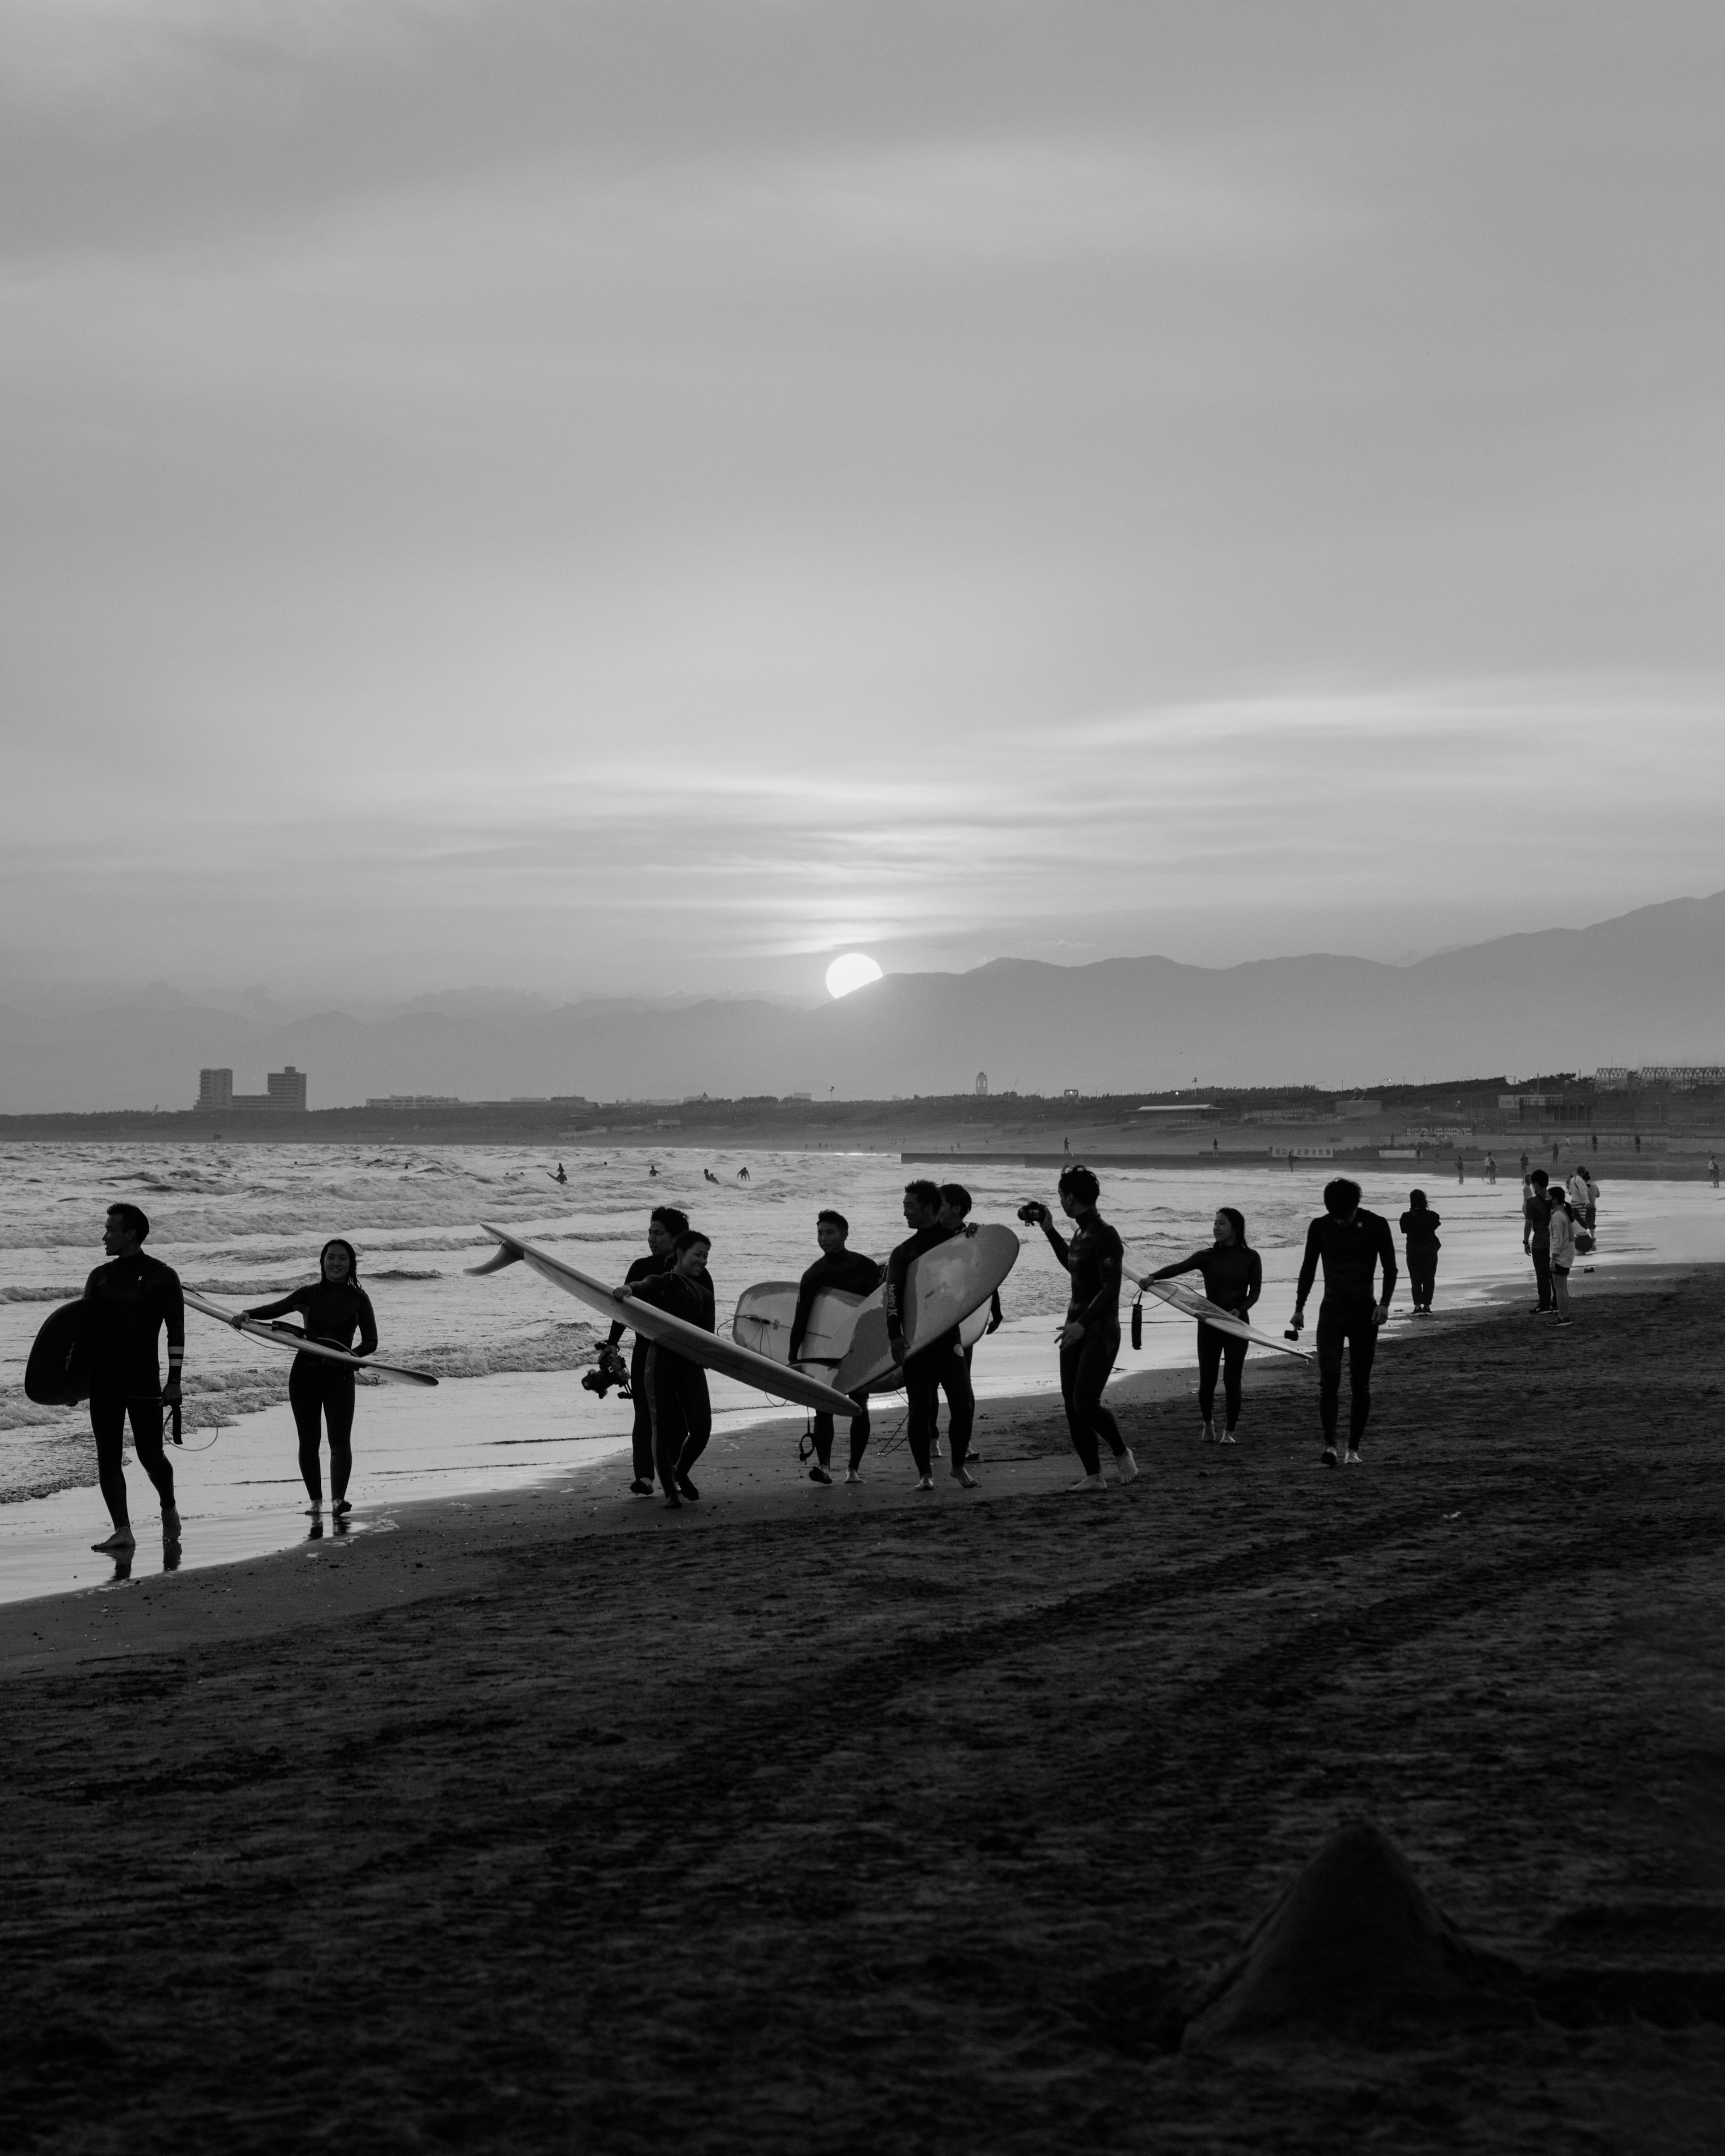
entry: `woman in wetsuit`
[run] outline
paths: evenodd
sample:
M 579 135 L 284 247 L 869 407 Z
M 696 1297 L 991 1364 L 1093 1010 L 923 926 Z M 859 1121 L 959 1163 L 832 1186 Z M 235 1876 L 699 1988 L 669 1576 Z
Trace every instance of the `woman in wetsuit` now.
M 1404 1239 L 1414 1314 L 1431 1314 L 1440 1241 L 1437 1232 L 1441 1217 L 1429 1206 L 1425 1191 L 1416 1188 L 1410 1191 L 1409 1209 L 1400 1216 L 1399 1225 Z
M 1244 1215 L 1234 1208 L 1221 1208 L 1214 1217 L 1212 1246 L 1147 1275 L 1141 1286 L 1196 1270 L 1202 1276 L 1206 1298 L 1232 1314 L 1244 1317 L 1261 1295 L 1262 1270 L 1260 1255 L 1247 1245 Z M 1199 1397 L 1204 1441 L 1233 1445 L 1242 1401 L 1241 1377 L 1248 1342 L 1223 1332 L 1200 1319 L 1198 1325 Z M 1214 1397 L 1219 1367 L 1224 1379 L 1224 1423 L 1219 1434 L 1214 1426 Z
M 338 1518 L 352 1510 L 346 1495 L 352 1467 L 351 1437 L 355 1407 L 355 1373 L 352 1368 L 303 1351 L 295 1356 L 290 1372 L 289 1394 L 299 1440 L 299 1463 L 314 1516 L 321 1512 L 321 1422 L 328 1424 L 332 1513 Z M 365 1356 L 374 1353 L 378 1342 L 373 1306 L 357 1280 L 357 1257 L 351 1243 L 337 1238 L 325 1244 L 320 1255 L 320 1281 L 273 1303 L 242 1312 L 239 1316 L 264 1322 L 295 1313 L 302 1316 L 308 1337 Z
M 705 1368 L 656 1340 L 649 1346 L 645 1362 L 645 1382 L 651 1406 L 655 1461 L 667 1507 L 678 1509 L 684 1500 L 696 1501 L 700 1494 L 689 1473 L 705 1450 L 711 1433 L 711 1412 Z M 698 1231 L 685 1229 L 673 1242 L 671 1270 L 636 1279 L 627 1289 L 628 1295 L 711 1333 L 716 1331 L 715 1291 L 706 1266 L 711 1242 Z M 624 1289 L 614 1291 L 622 1299 Z

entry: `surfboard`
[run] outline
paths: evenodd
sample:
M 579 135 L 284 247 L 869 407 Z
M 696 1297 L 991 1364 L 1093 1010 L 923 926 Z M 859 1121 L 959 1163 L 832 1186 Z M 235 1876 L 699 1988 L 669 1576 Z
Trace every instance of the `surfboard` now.
M 74 1301 L 55 1309 L 40 1327 L 28 1354 L 24 1380 L 26 1398 L 37 1404 L 69 1406 L 87 1399 L 90 1389 L 88 1368 L 81 1347 L 81 1301 Z
M 249 1337 L 270 1346 L 292 1353 L 305 1353 L 359 1370 L 369 1371 L 389 1382 L 434 1388 L 439 1380 L 431 1374 L 377 1361 L 308 1337 L 300 1328 L 280 1322 L 242 1318 L 193 1291 L 182 1290 L 186 1305 L 233 1327 Z
M 1144 1291 L 1187 1315 L 1209 1324 L 1214 1329 L 1255 1346 L 1264 1348 L 1308 1362 L 1313 1359 L 1312 1353 L 1263 1331 L 1175 1280 L 1143 1282 Z
M 911 1265 L 906 1277 L 903 1327 L 908 1358 L 958 1326 L 989 1300 L 1013 1268 L 1021 1247 L 1018 1235 L 1000 1224 L 983 1224 L 922 1253 Z M 897 1366 L 887 1332 L 883 1286 L 860 1306 L 849 1349 L 833 1380 L 845 1394 L 878 1383 Z
M 736 1341 L 711 1333 L 629 1295 L 619 1297 L 611 1286 L 538 1247 L 486 1223 L 480 1225 L 501 1246 L 496 1255 L 468 1271 L 481 1276 L 522 1261 L 542 1277 L 610 1321 L 621 1321 L 644 1338 L 661 1342 L 689 1359 L 773 1396 L 826 1412 L 850 1416 L 854 1404 L 830 1385 L 788 1363 L 775 1362 Z
M 799 1292 L 799 1282 L 768 1281 L 744 1290 L 732 1319 L 732 1337 L 739 1343 L 776 1362 L 788 1363 L 789 1344 Z M 835 1369 L 850 1345 L 858 1313 L 867 1298 L 833 1289 L 814 1297 L 798 1363 Z

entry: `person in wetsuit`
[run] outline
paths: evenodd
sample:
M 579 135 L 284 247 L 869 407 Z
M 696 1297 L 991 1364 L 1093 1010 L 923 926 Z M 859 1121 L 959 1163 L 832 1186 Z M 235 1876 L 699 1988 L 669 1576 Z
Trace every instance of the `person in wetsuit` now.
M 123 1465 L 124 1429 L 129 1418 L 136 1457 L 158 1494 L 165 1542 L 177 1544 L 181 1531 L 172 1468 L 163 1450 L 163 1407 L 179 1404 L 184 1349 L 184 1308 L 181 1282 L 173 1269 L 142 1252 L 151 1225 L 141 1208 L 121 1202 L 107 1211 L 102 1244 L 110 1262 L 94 1269 L 86 1281 L 79 1320 L 80 1345 L 89 1363 L 90 1421 L 97 1450 L 99 1484 L 113 1524 L 110 1536 L 92 1546 L 97 1552 L 122 1555 L 135 1549 Z M 158 1361 L 157 1337 L 167 1329 L 170 1378 L 163 1386 Z
M 648 1352 L 651 1343 L 637 1333 L 632 1346 L 629 1366 L 630 1392 L 633 1404 L 631 1492 L 649 1497 L 654 1494 L 655 1464 L 651 1404 L 645 1374 Z M 632 1288 L 642 1279 L 670 1270 L 673 1263 L 675 1239 L 689 1229 L 687 1216 L 676 1208 L 658 1207 L 649 1215 L 647 1255 L 631 1262 L 623 1285 Z M 615 1351 L 626 1327 L 626 1321 L 619 1319 L 610 1327 L 608 1345 Z M 667 1496 L 675 1494 L 669 1484 L 665 1486 Z
M 1098 1180 L 1089 1168 L 1076 1163 L 1063 1170 L 1057 1186 L 1061 1208 L 1076 1229 L 1070 1242 L 1055 1229 L 1049 1208 L 1036 1202 L 1020 1213 L 1040 1226 L 1070 1281 L 1068 1311 L 1059 1339 L 1060 1385 L 1073 1445 L 1084 1471 L 1072 1491 L 1105 1490 L 1098 1440 L 1106 1443 L 1125 1483 L 1138 1473 L 1135 1457 L 1125 1444 L 1114 1416 L 1101 1403 L 1120 1345 L 1119 1301 L 1124 1255 L 1120 1236 L 1100 1215 Z
M 1441 1217 L 1431 1209 L 1423 1189 L 1410 1190 L 1409 1208 L 1400 1217 L 1399 1226 L 1404 1236 L 1414 1314 L 1430 1314 L 1440 1240 L 1437 1232 Z
M 697 1501 L 700 1494 L 689 1473 L 706 1447 L 711 1431 L 711 1411 L 705 1368 L 657 1340 L 649 1344 L 645 1361 L 645 1389 L 651 1404 L 655 1460 L 667 1508 L 679 1508 L 683 1500 Z M 640 1277 L 633 1286 L 618 1289 L 619 1299 L 626 1293 L 711 1333 L 716 1332 L 715 1291 L 706 1266 L 710 1240 L 698 1231 L 685 1229 L 673 1240 L 670 1269 Z
M 1548 1177 L 1544 1168 L 1534 1168 L 1523 1180 L 1524 1254 L 1530 1255 L 1538 1300 L 1531 1314 L 1549 1315 L 1555 1308 L 1550 1275 Z
M 322 1507 L 321 1445 L 323 1424 L 328 1429 L 331 1513 L 339 1519 L 352 1510 L 347 1494 L 352 1468 L 352 1432 L 355 1410 L 355 1371 L 351 1368 L 302 1351 L 295 1355 L 289 1374 L 289 1395 L 298 1436 L 299 1466 L 315 1517 Z M 320 1252 L 320 1280 L 279 1301 L 239 1312 L 239 1317 L 266 1322 L 298 1313 L 310 1337 L 366 1356 L 375 1353 L 379 1336 L 370 1298 L 357 1283 L 357 1253 L 345 1239 L 331 1239 Z
M 789 1343 L 789 1361 L 797 1363 L 816 1296 L 831 1291 L 862 1299 L 872 1294 L 882 1280 L 882 1269 L 873 1259 L 847 1249 L 849 1223 L 842 1214 L 828 1208 L 817 1214 L 816 1235 L 823 1255 L 802 1275 Z M 848 1483 L 860 1483 L 860 1463 L 871 1433 L 865 1387 L 855 1394 L 855 1409 L 850 1422 Z M 834 1424 L 831 1414 L 818 1410 L 813 1418 L 813 1436 L 816 1458 L 809 1478 L 819 1484 L 829 1484 Z
M 976 1486 L 965 1465 L 974 1413 L 974 1400 L 956 1327 L 923 1345 L 907 1358 L 903 1320 L 909 1270 L 920 1256 L 950 1239 L 951 1231 L 941 1224 L 941 1192 L 931 1180 L 918 1179 L 906 1185 L 902 1210 L 911 1235 L 892 1250 L 888 1261 L 885 1301 L 890 1343 L 904 1373 L 907 1398 L 906 1433 L 922 1491 L 933 1489 L 932 1464 L 940 1391 L 944 1389 L 949 1406 L 950 1475 L 967 1490 Z
M 953 1183 L 940 1185 L 941 1208 L 938 1219 L 950 1235 L 968 1231 L 966 1224 L 973 1203 L 970 1194 L 964 1187 Z M 982 1337 L 999 1330 L 1004 1320 L 998 1288 L 991 1293 L 988 1315 Z M 968 1378 L 976 1342 L 965 1342 L 961 1325 L 959 1346 Z M 973 1437 L 966 1455 L 968 1466 L 974 1466 L 981 1458 Z M 933 1442 L 933 1450 L 938 1454 L 938 1437 Z M 972 1399 L 975 1393 L 972 1381 Z
M 1348 1466 L 1361 1465 L 1360 1445 L 1371 1409 L 1369 1383 L 1378 1327 L 1388 1317 L 1398 1270 L 1389 1222 L 1362 1207 L 1359 1185 L 1340 1177 L 1324 1187 L 1325 1214 L 1310 1224 L 1297 1282 L 1292 1328 L 1296 1334 L 1303 1324 L 1305 1306 L 1318 1267 L 1322 1263 L 1325 1286 L 1316 1331 L 1325 1465 L 1334 1467 L 1343 1350 L 1348 1350 L 1351 1394 Z M 1374 1270 L 1382 1265 L 1381 1297 L 1374 1303 L 1372 1287 Z
M 1139 1286 L 1195 1270 L 1201 1275 L 1207 1299 L 1243 1318 L 1262 1294 L 1262 1265 L 1258 1253 L 1247 1245 L 1245 1218 L 1236 1209 L 1221 1208 L 1214 1217 L 1212 1245 L 1150 1273 Z M 1200 1318 L 1198 1324 L 1199 1397 L 1204 1441 L 1234 1445 L 1242 1402 L 1241 1377 L 1249 1342 L 1221 1332 Z M 1219 1434 L 1214 1426 L 1214 1406 L 1219 1368 L 1224 1375 L 1224 1425 Z

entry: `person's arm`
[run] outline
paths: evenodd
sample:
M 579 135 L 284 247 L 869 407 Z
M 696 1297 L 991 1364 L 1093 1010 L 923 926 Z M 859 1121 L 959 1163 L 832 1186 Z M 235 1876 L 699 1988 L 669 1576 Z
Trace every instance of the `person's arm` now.
M 1379 1217 L 1377 1242 L 1378 1256 L 1383 1270 L 1383 1286 L 1378 1312 L 1380 1321 L 1388 1316 L 1398 1275 L 1394 1240 L 1387 1221 Z
M 1004 1322 L 1004 1314 L 998 1288 L 992 1292 L 990 1305 L 990 1317 L 984 1332 L 988 1334 L 991 1334 L 1000 1328 Z
M 797 1361 L 819 1285 L 814 1277 L 816 1268 L 811 1267 L 803 1276 L 799 1283 L 798 1297 L 792 1327 L 788 1358 L 793 1363 Z
M 1260 1298 L 1262 1291 L 1263 1278 L 1261 1258 L 1255 1250 L 1249 1253 L 1251 1260 L 1246 1296 L 1242 1310 L 1249 1312 Z
M 241 1317 L 263 1322 L 272 1321 L 303 1310 L 309 1291 L 302 1288 L 273 1303 L 248 1307 L 239 1313 Z
M 373 1307 L 367 1293 L 356 1286 L 356 1291 L 361 1308 L 359 1339 L 352 1352 L 362 1357 L 374 1353 L 378 1343 L 378 1333 Z
M 1139 1281 L 1140 1286 L 1146 1286 L 1151 1281 L 1163 1280 L 1194 1270 L 1202 1271 L 1207 1252 L 1199 1251 L 1192 1254 L 1183 1260 L 1169 1264 L 1153 1271 Z
M 177 1274 L 169 1268 L 164 1288 L 164 1317 L 167 1337 L 169 1373 L 162 1397 L 172 1404 L 181 1399 L 181 1383 L 184 1356 L 185 1331 L 183 1291 Z
M 1309 1224 L 1305 1250 L 1296 1285 L 1294 1323 L 1297 1328 L 1302 1319 L 1306 1304 L 1314 1281 L 1319 1260 L 1319 1232 L 1322 1223 L 1315 1220 Z

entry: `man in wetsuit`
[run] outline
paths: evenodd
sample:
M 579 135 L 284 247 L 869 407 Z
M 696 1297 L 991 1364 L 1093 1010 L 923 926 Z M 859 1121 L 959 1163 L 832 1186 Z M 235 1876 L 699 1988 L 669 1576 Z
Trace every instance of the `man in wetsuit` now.
M 97 1449 L 100 1486 L 111 1517 L 113 1532 L 94 1547 L 98 1552 L 123 1554 L 135 1548 L 123 1468 L 124 1430 L 129 1417 L 136 1455 L 160 1497 L 164 1541 L 177 1544 L 181 1529 L 172 1470 L 163 1450 L 163 1407 L 179 1404 L 184 1347 L 184 1309 L 181 1283 L 175 1270 L 141 1250 L 151 1226 L 141 1208 L 123 1202 L 109 1209 L 102 1244 L 110 1262 L 93 1270 L 85 1288 L 80 1324 L 90 1374 L 90 1414 Z M 165 1327 L 168 1342 L 169 1380 L 162 1386 L 157 1357 L 157 1337 Z
M 651 1344 L 637 1332 L 630 1351 L 629 1377 L 633 1408 L 632 1449 L 634 1477 L 629 1486 L 634 1494 L 649 1496 L 654 1493 L 655 1455 L 651 1403 L 646 1378 L 647 1355 Z M 651 1213 L 648 1231 L 649 1253 L 631 1263 L 623 1285 L 631 1286 L 642 1279 L 671 1270 L 675 1238 L 688 1229 L 687 1216 L 675 1208 L 659 1207 Z M 615 1351 L 627 1323 L 620 1320 L 612 1324 L 608 1345 Z
M 1298 1280 L 1292 1327 L 1296 1334 L 1303 1325 L 1305 1307 L 1320 1262 L 1323 1269 L 1324 1291 L 1318 1317 L 1316 1342 L 1320 1376 L 1320 1406 L 1324 1438 L 1323 1464 L 1334 1467 L 1343 1352 L 1347 1348 L 1351 1388 L 1350 1424 L 1346 1465 L 1361 1465 L 1360 1443 L 1370 1414 L 1370 1378 L 1378 1327 L 1387 1319 L 1398 1271 L 1389 1220 L 1362 1208 L 1360 1186 L 1348 1178 L 1335 1178 L 1324 1188 L 1325 1214 L 1310 1224 Z M 1381 1296 L 1373 1302 L 1373 1273 L 1382 1266 Z
M 711 1411 L 705 1368 L 661 1341 L 649 1342 L 644 1383 L 651 1403 L 655 1460 L 668 1509 L 700 1498 L 689 1471 L 704 1452 L 711 1435 Z M 638 1298 L 710 1333 L 716 1332 L 715 1290 L 706 1267 L 710 1240 L 698 1231 L 685 1229 L 673 1240 L 670 1267 L 641 1276 L 633 1291 Z
M 932 1490 L 932 1460 L 939 1393 L 944 1389 L 949 1404 L 950 1475 L 967 1490 L 976 1486 L 965 1466 L 975 1405 L 956 1327 L 923 1346 L 906 1361 L 903 1317 L 908 1271 L 916 1259 L 949 1239 L 949 1230 L 940 1223 L 940 1190 L 932 1181 L 919 1179 L 906 1185 L 902 1210 L 911 1235 L 892 1250 L 889 1259 L 885 1301 L 890 1343 L 904 1371 L 907 1397 L 907 1436 L 922 1491 Z
M 834 1291 L 865 1299 L 881 1283 L 882 1270 L 872 1259 L 847 1249 L 849 1223 L 842 1214 L 829 1208 L 817 1214 L 816 1232 L 822 1255 L 802 1276 L 789 1344 L 789 1361 L 797 1363 L 815 1298 L 823 1292 Z M 860 1483 L 860 1466 L 871 1432 L 865 1388 L 852 1396 L 857 1404 L 850 1422 L 848 1483 Z M 819 1410 L 813 1418 L 813 1434 L 816 1458 L 809 1478 L 819 1484 L 829 1484 L 834 1424 L 831 1414 Z
M 1038 1203 L 1024 1209 L 1021 1217 L 1036 1221 L 1070 1281 L 1068 1311 L 1059 1339 L 1060 1384 L 1071 1440 L 1084 1472 L 1069 1488 L 1074 1491 L 1106 1489 L 1098 1440 L 1106 1443 L 1123 1483 L 1135 1479 L 1139 1470 L 1111 1412 L 1102 1405 L 1103 1392 L 1120 1350 L 1119 1301 L 1123 1261 L 1122 1239 L 1098 1213 L 1099 1183 L 1092 1171 L 1076 1163 L 1063 1170 L 1057 1186 L 1061 1208 L 1076 1230 L 1070 1242 L 1054 1228 L 1050 1209 Z

